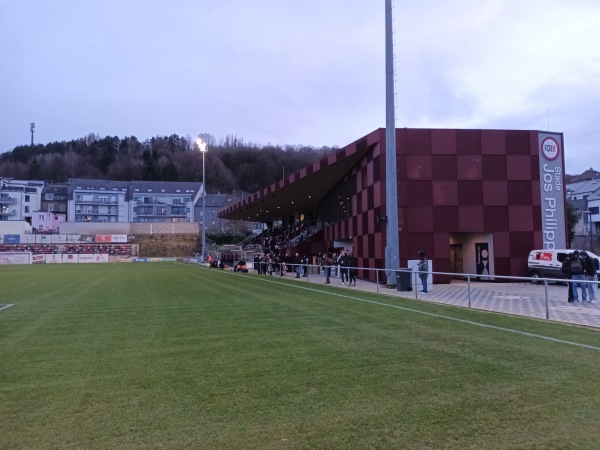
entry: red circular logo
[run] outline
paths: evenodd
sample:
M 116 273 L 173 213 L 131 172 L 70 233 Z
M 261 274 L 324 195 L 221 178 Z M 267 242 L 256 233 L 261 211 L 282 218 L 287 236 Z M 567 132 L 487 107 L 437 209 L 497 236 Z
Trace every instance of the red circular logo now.
M 541 146 L 541 152 L 545 159 L 552 161 L 556 159 L 559 155 L 559 146 L 557 141 L 554 138 L 548 137 L 542 141 Z

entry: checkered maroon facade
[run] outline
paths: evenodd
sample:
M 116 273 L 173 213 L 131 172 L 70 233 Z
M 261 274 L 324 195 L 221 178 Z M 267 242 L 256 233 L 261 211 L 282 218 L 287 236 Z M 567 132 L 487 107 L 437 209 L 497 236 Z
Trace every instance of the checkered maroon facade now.
M 400 260 L 417 259 L 418 250 L 424 249 L 431 257 L 436 272 L 450 272 L 450 234 L 455 233 L 493 233 L 494 275 L 527 276 L 527 255 L 531 249 L 541 248 L 542 242 L 539 171 L 538 131 L 419 129 L 396 129 L 397 161 L 398 221 L 400 230 Z M 386 237 L 385 223 L 378 223 L 377 216 L 386 216 L 385 179 L 385 129 L 379 129 L 343 149 L 342 154 L 350 154 L 365 146 L 372 148 L 351 171 L 357 188 L 352 200 L 353 217 L 327 227 L 323 237 L 330 246 L 335 241 L 352 238 L 354 253 L 358 258 L 359 267 L 384 268 Z

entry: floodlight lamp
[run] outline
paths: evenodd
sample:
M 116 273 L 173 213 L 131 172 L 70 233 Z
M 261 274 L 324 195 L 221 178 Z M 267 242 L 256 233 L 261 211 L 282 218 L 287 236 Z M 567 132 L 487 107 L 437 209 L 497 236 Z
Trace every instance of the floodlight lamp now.
M 199 137 L 196 141 L 197 145 L 199 148 L 199 150 L 203 153 L 207 152 L 207 144 L 203 142 Z

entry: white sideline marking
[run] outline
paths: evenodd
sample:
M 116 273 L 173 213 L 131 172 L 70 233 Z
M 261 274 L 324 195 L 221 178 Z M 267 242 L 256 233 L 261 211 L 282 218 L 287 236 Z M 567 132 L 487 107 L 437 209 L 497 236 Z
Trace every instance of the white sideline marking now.
M 600 347 L 564 340 L 542 335 L 491 325 L 481 323 L 464 319 L 460 319 L 410 308 L 354 297 L 347 295 L 301 286 L 297 286 L 294 284 L 283 283 L 278 281 L 253 277 L 243 274 L 237 275 L 244 276 L 275 284 L 288 286 L 306 290 L 313 292 L 324 293 L 348 299 L 392 308 L 410 312 L 467 324 L 479 327 L 512 333 L 544 340 L 593 350 L 600 351 Z M 229 273 L 233 274 L 233 272 L 224 272 Z
M 2 307 L 0 307 L 0 311 L 6 309 L 7 309 L 15 305 L 13 304 L 8 304 Z

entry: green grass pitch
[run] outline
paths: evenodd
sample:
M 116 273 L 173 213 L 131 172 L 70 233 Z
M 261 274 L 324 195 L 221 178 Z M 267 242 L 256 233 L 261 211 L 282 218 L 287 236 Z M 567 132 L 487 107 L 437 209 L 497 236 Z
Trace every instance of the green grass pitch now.
M 155 448 L 250 449 L 326 449 L 405 448 L 443 449 L 522 448 L 600 448 L 600 333 L 595 330 L 426 303 L 279 278 L 204 269 L 194 265 L 174 263 L 0 266 L 0 306 L 14 305 L 0 311 L 0 449 L 138 449 Z

